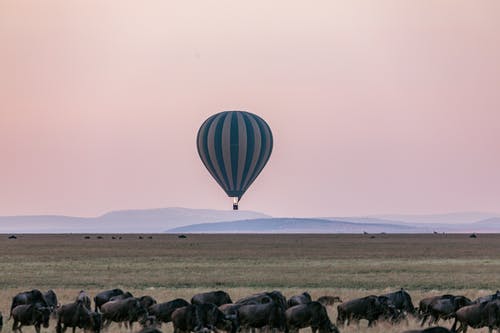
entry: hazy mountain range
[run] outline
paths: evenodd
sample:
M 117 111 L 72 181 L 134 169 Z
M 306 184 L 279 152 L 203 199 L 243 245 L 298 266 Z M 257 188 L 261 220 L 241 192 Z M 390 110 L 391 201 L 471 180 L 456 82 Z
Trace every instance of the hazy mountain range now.
M 225 211 L 202 209 L 174 208 L 161 208 L 159 209 L 127 210 L 114 211 L 97 217 L 79 217 L 48 215 L 28 216 L 8 216 L 0 217 L 0 233 L 160 233 L 164 232 L 175 233 L 360 233 L 364 232 L 371 233 L 413 233 L 450 232 L 467 233 L 471 232 L 486 233 L 500 233 L 500 214 L 473 212 L 427 215 L 380 215 L 361 217 L 336 217 L 304 218 L 272 217 L 263 213 L 248 211 Z

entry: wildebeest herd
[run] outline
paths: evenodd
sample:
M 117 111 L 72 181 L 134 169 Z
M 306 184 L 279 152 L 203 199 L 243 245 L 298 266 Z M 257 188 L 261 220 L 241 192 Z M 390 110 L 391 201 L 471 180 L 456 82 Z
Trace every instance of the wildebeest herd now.
M 500 333 L 500 290 L 494 294 L 481 297 L 473 301 L 464 296 L 447 294 L 425 298 L 415 307 L 409 293 L 403 289 L 383 295 L 372 295 L 343 302 L 338 296 L 323 296 L 314 301 L 307 292 L 287 298 L 279 291 L 263 292 L 244 297 L 234 302 L 225 291 L 213 291 L 194 295 L 189 302 L 181 298 L 159 303 L 151 296 L 134 297 L 131 293 L 118 289 L 105 290 L 95 295 L 93 311 L 91 297 L 82 289 L 72 302 L 62 305 L 58 303 L 57 295 L 52 289 L 44 293 L 37 289 L 16 294 L 12 299 L 8 321 L 13 320 L 12 328 L 13 332 L 20 331 L 22 326 L 34 326 L 37 333 L 40 333 L 41 326 L 48 327 L 50 318 L 57 320 L 56 333 L 64 333 L 69 326 L 75 332 L 76 328 L 97 333 L 108 328 L 114 322 L 132 332 L 135 321 L 141 325 L 140 333 L 158 333 L 162 323 L 172 322 L 175 333 L 206 333 L 223 331 L 229 333 L 255 331 L 255 329 L 297 333 L 300 329 L 310 327 L 313 333 L 339 333 L 339 327 L 356 323 L 363 319 L 368 321 L 368 328 L 382 321 L 392 325 L 411 319 L 419 321 L 420 325 L 437 325 L 440 320 L 454 320 L 450 329 L 438 326 L 430 327 L 420 330 L 411 330 L 404 333 L 427 333 L 466 332 L 469 326 L 475 328 L 487 327 L 490 333 L 495 329 Z M 334 305 L 338 302 L 336 325 L 330 321 L 326 308 Z M 0 331 L 4 320 L 0 312 Z

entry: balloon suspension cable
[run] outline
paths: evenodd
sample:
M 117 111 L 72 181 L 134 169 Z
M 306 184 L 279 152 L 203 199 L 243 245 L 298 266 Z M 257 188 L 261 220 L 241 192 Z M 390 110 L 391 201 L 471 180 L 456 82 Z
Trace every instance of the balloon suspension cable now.
M 233 197 L 233 210 L 238 210 L 238 201 L 239 201 L 238 197 Z

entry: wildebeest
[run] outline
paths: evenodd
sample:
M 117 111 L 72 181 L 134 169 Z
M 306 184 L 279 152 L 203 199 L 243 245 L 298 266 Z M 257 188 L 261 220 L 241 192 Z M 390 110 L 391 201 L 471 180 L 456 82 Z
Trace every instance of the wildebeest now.
M 219 329 L 227 331 L 236 332 L 236 327 L 231 320 L 220 311 L 215 304 L 204 303 L 202 304 L 190 304 L 186 306 L 178 308 L 172 313 L 171 317 L 174 328 L 174 333 L 186 333 L 191 332 L 212 331 L 216 329 Z
M 150 306 L 148 309 L 149 314 L 155 316 L 158 321 L 166 323 L 172 321 L 171 315 L 176 309 L 190 305 L 190 303 L 183 299 L 179 298 L 168 302 L 160 303 Z
M 141 304 L 142 305 L 147 309 L 153 305 L 158 303 L 157 302 L 153 297 L 146 295 L 145 295 L 138 298 Z
M 237 301 L 236 304 L 264 304 L 274 302 L 280 306 L 284 309 L 288 308 L 287 307 L 287 303 L 286 299 L 281 292 L 277 291 L 270 292 L 264 292 L 251 295 L 243 298 Z
M 46 301 L 47 305 L 49 308 L 54 317 L 55 317 L 55 312 L 57 308 L 59 305 L 56 293 L 51 289 L 48 290 L 48 291 L 43 294 L 44 298 Z
M 216 305 L 219 306 L 223 304 L 232 303 L 232 301 L 228 293 L 220 290 L 218 291 L 214 291 L 196 294 L 191 299 L 191 304 L 196 304 L 211 303 Z
M 83 304 L 88 310 L 91 310 L 91 300 L 84 290 L 81 290 L 75 300 L 75 302 L 79 302 Z
M 332 306 L 336 303 L 341 303 L 343 302 L 341 298 L 337 296 L 321 296 L 316 300 L 324 306 Z
M 127 292 L 124 293 L 119 295 L 114 296 L 109 299 L 109 301 L 112 301 L 121 300 L 134 297 L 131 293 L 127 291 Z
M 34 290 L 19 293 L 15 296 L 13 297 L 10 310 L 10 317 L 8 318 L 12 317 L 12 311 L 16 306 L 21 305 L 35 304 L 39 304 L 45 307 L 49 308 L 49 306 L 44 296 L 41 291 L 37 289 L 32 289 Z
M 438 326 L 434 327 L 430 327 L 422 330 L 411 330 L 405 331 L 402 333 L 449 333 L 453 332 L 446 328 Z
M 290 307 L 301 304 L 306 304 L 311 302 L 313 300 L 308 292 L 303 292 L 302 294 L 293 296 L 292 297 L 288 299 L 287 303 L 288 307 Z
M 273 301 L 265 304 L 252 304 L 242 305 L 237 312 L 237 321 L 240 326 L 240 329 L 248 330 L 254 328 L 260 328 L 267 326 L 271 329 L 281 331 L 286 331 L 286 325 L 285 308 L 280 304 Z
M 11 314 L 14 321 L 13 323 L 12 330 L 13 332 L 18 331 L 22 333 L 21 327 L 33 325 L 37 333 L 40 333 L 41 326 L 47 328 L 49 325 L 50 310 L 48 307 L 44 306 L 39 303 L 35 303 L 31 304 L 26 304 L 17 306 L 13 309 Z
M 110 298 L 119 295 L 124 294 L 123 290 L 116 288 L 118 289 L 107 290 L 99 293 L 94 297 L 95 309 L 96 313 L 99 309 L 100 311 L 101 306 L 110 300 Z
M 478 303 L 489 302 L 498 299 L 500 299 L 500 292 L 498 289 L 495 294 L 480 297 L 473 301 L 475 302 L 472 303 Z
M 344 325 L 347 320 L 347 325 L 349 325 L 351 321 L 359 322 L 360 319 L 364 319 L 368 320 L 368 326 L 370 327 L 378 320 L 382 317 L 385 317 L 393 320 L 396 314 L 395 311 L 394 306 L 387 303 L 387 298 L 372 295 L 347 301 L 337 306 L 338 313 L 337 322 L 338 326 Z
M 90 330 L 95 333 L 99 333 L 102 325 L 102 315 L 99 313 L 90 311 L 82 300 L 61 306 L 57 311 L 57 315 L 58 319 L 56 327 L 56 333 L 64 333 L 68 327 L 71 327 L 74 333 L 77 327 L 86 330 Z
M 329 318 L 325 307 L 320 302 L 310 302 L 305 304 L 301 304 L 288 308 L 285 313 L 287 328 L 288 332 L 293 333 L 298 333 L 298 330 L 302 328 L 311 327 L 312 332 L 316 333 L 319 328 L 319 333 L 339 333 L 339 332 L 336 326 L 332 324 Z
M 132 297 L 120 300 L 111 301 L 104 303 L 101 307 L 103 326 L 107 327 L 113 322 L 121 323 L 124 322 L 129 325 L 131 330 L 133 323 L 139 321 L 144 317 L 148 315 L 147 309 L 144 308 L 140 303 L 138 299 Z
M 428 309 L 428 313 L 430 317 L 429 324 L 437 324 L 440 319 L 446 320 L 451 319 L 455 312 L 462 307 L 472 304 L 471 300 L 464 296 L 455 296 L 451 295 L 451 297 L 441 298 L 436 299 L 432 301 L 429 305 Z M 425 321 L 426 317 L 424 317 L 422 321 L 422 326 Z
M 491 333 L 494 328 L 498 328 L 500 323 L 500 300 L 495 300 L 490 302 L 485 302 L 475 303 L 461 308 L 456 311 L 454 315 L 455 319 L 452 329 L 453 332 L 466 332 L 468 326 L 476 328 L 488 327 L 490 333 Z M 457 323 L 460 323 L 460 327 L 456 330 Z
M 3 326 L 3 317 L 1 311 L 0 313 L 0 332 L 2 330 Z
M 411 297 L 408 292 L 406 292 L 402 287 L 401 289 L 395 292 L 390 293 L 382 295 L 381 296 L 387 297 L 397 310 L 402 311 L 405 313 L 410 314 L 416 317 L 416 313 Z

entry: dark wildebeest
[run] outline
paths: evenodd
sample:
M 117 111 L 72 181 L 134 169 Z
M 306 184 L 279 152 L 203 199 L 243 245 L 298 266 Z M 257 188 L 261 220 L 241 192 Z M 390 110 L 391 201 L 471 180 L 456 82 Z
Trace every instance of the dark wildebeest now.
M 388 303 L 387 297 L 380 297 L 373 295 L 351 300 L 343 303 L 337 306 L 338 313 L 337 324 L 339 326 L 345 325 L 346 321 L 348 326 L 352 320 L 357 323 L 362 319 L 368 320 L 368 326 L 370 327 L 378 320 L 383 317 L 394 320 L 396 313 L 394 306 Z
M 202 293 L 197 294 L 193 296 L 191 300 L 191 304 L 196 304 L 211 303 L 217 305 L 215 306 L 219 306 L 223 304 L 232 303 L 232 301 L 228 293 L 220 290 L 218 291 L 214 291 Z
M 411 297 L 408 292 L 407 292 L 402 288 L 395 292 L 390 293 L 381 295 L 387 297 L 397 310 L 401 311 L 406 314 L 410 314 L 415 317 L 416 313 Z
M 34 325 L 37 333 L 40 333 L 41 326 L 47 328 L 49 325 L 50 310 L 49 308 L 38 303 L 30 304 L 19 305 L 15 307 L 12 311 L 13 324 L 12 329 L 13 332 L 18 331 L 22 333 L 21 326 L 27 326 Z
M 290 307 L 301 304 L 306 304 L 311 302 L 313 300 L 308 292 L 303 292 L 302 294 L 293 296 L 292 297 L 288 299 L 287 304 L 288 307 Z
M 239 307 L 243 306 L 243 304 L 238 304 L 230 303 L 228 304 L 224 304 L 218 307 L 226 316 L 237 315 L 237 310 L 238 312 Z
M 267 326 L 271 329 L 281 331 L 286 331 L 286 325 L 285 308 L 280 304 L 273 302 L 262 304 L 249 304 L 240 306 L 237 312 L 237 322 L 241 329 L 247 330 Z
M 332 324 L 329 318 L 325 307 L 320 302 L 310 302 L 306 304 L 301 304 L 288 308 L 285 312 L 288 333 L 298 333 L 299 329 L 309 327 L 311 327 L 312 332 L 316 333 L 319 328 L 319 333 L 339 333 L 339 332 L 336 326 Z
M 12 311 L 16 306 L 21 305 L 35 304 L 39 304 L 45 307 L 49 308 L 49 306 L 41 291 L 37 289 L 33 289 L 33 290 L 20 293 L 13 297 L 10 310 L 10 319 L 12 316 Z
M 477 298 L 473 303 L 478 303 L 489 302 L 498 299 L 500 299 L 500 292 L 498 289 L 495 294 L 485 296 Z
M 50 308 L 51 312 L 55 314 L 55 311 L 59 305 L 56 293 L 51 289 L 50 289 L 42 295 L 44 296 L 44 297 L 49 308 Z
M 213 331 L 217 329 L 228 331 L 235 333 L 237 328 L 233 321 L 222 313 L 215 304 L 204 303 L 195 305 L 191 304 L 177 309 L 172 313 L 171 317 L 174 328 L 174 333 L 202 332 L 203 331 Z
M 138 298 L 141 304 L 142 305 L 147 309 L 153 305 L 157 304 L 157 302 L 153 297 L 146 295 Z
M 79 302 L 83 304 L 88 310 L 91 310 L 91 300 L 84 290 L 81 290 L 75 300 L 75 302 Z
M 56 327 L 56 333 L 64 333 L 68 327 L 71 327 L 74 333 L 77 327 L 86 330 L 90 330 L 95 333 L 99 333 L 102 325 L 102 315 L 97 312 L 93 312 L 89 309 L 87 307 L 83 300 L 72 303 L 63 305 L 57 311 L 57 315 L 58 319 Z
M 451 333 L 453 332 L 448 329 L 443 327 L 438 326 L 436 327 L 431 327 L 421 330 L 411 330 L 405 331 L 402 333 Z
M 430 307 L 431 303 L 439 299 L 451 298 L 454 296 L 449 294 L 444 295 L 427 297 L 420 300 L 418 310 L 418 314 L 422 320 L 421 325 L 422 326 L 423 326 L 430 315 Z
M 475 303 L 461 308 L 456 311 L 454 315 L 455 319 L 454 323 L 452 327 L 452 332 L 466 332 L 468 326 L 477 329 L 477 328 L 488 327 L 490 333 L 491 333 L 493 329 L 498 328 L 500 323 L 500 300 L 495 300 L 490 302 L 485 302 Z M 460 323 L 460 327 L 456 330 L 457 323 Z
M 108 290 L 98 293 L 94 298 L 95 307 L 95 311 L 96 313 L 99 309 L 100 311 L 101 306 L 110 300 L 110 298 L 119 295 L 124 294 L 123 290 L 119 289 L 111 289 L 113 290 Z
M 332 306 L 336 303 L 341 303 L 343 302 L 341 298 L 337 296 L 321 296 L 316 300 L 324 306 Z
M 157 304 L 150 306 L 148 309 L 149 314 L 155 316 L 157 320 L 161 323 L 162 322 L 167 323 L 172 321 L 171 315 L 176 309 L 190 305 L 190 303 L 183 299 L 179 298 L 171 301 Z
M 142 306 L 137 298 L 132 297 L 121 300 L 110 301 L 103 304 L 101 307 L 103 326 L 107 327 L 113 322 L 121 323 L 124 322 L 129 325 L 130 329 L 132 330 L 134 321 L 135 323 L 148 315 L 147 309 Z
M 447 320 L 451 319 L 456 311 L 462 307 L 472 304 L 471 300 L 464 296 L 454 296 L 447 298 L 442 298 L 432 301 L 428 308 L 431 319 L 429 320 L 429 324 L 437 324 L 440 319 Z
M 235 304 L 265 304 L 270 302 L 274 302 L 286 310 L 287 306 L 287 302 L 286 299 L 281 292 L 277 291 L 270 292 L 264 292 L 251 295 L 238 300 Z
M 114 296 L 109 299 L 109 301 L 112 301 L 121 300 L 134 297 L 131 293 L 127 291 L 127 292 L 124 293 L 119 295 Z

